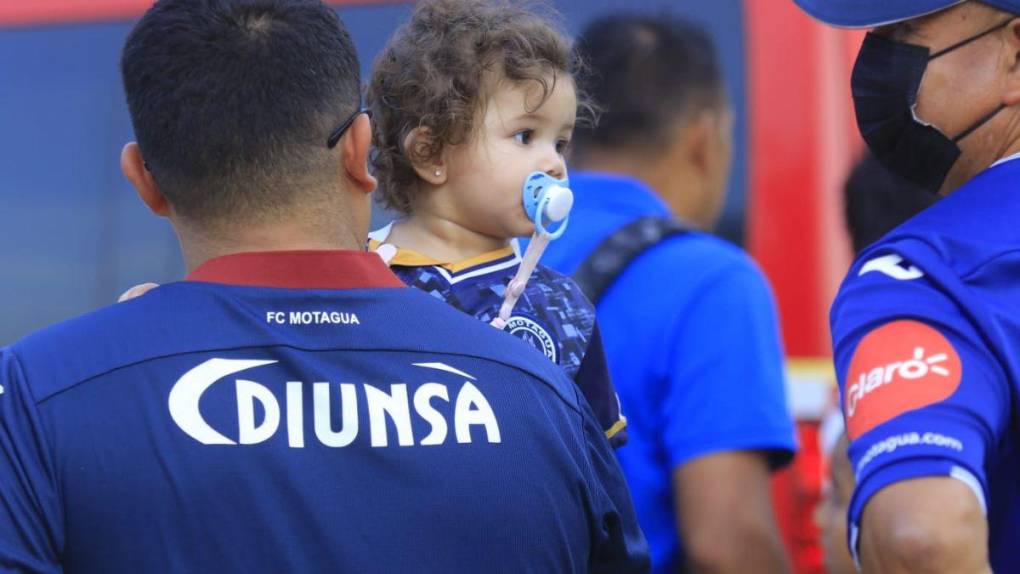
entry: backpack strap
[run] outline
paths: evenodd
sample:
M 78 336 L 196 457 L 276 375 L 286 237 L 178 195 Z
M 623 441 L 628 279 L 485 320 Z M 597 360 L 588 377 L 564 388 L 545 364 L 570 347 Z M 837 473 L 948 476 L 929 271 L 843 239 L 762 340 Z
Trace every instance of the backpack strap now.
M 581 264 L 572 277 L 592 303 L 596 305 L 608 289 L 629 265 L 644 252 L 667 238 L 689 232 L 689 228 L 677 221 L 656 216 L 651 216 L 638 219 L 618 229 L 600 243 L 597 247 Z

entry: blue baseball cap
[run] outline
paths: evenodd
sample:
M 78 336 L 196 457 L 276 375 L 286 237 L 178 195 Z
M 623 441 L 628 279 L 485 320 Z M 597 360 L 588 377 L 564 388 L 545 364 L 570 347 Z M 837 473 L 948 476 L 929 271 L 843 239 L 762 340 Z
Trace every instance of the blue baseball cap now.
M 813 17 L 831 25 L 847 28 L 872 28 L 924 16 L 962 3 L 967 0 L 794 0 L 796 4 Z M 985 4 L 1020 15 L 1020 0 L 980 0 Z

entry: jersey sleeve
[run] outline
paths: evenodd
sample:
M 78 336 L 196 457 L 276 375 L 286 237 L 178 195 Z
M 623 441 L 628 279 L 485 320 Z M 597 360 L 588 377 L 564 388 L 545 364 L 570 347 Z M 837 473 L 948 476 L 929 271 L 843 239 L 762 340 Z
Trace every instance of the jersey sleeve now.
M 610 376 L 604 349 L 597 321 L 593 327 L 584 356 L 575 377 L 575 382 L 590 405 L 606 437 L 614 448 L 618 448 L 627 442 L 626 419 L 621 412 L 619 400 Z
M 766 452 L 773 468 L 789 462 L 795 449 L 793 422 L 787 406 L 785 390 L 784 363 L 777 320 L 771 293 L 760 271 L 748 261 L 740 260 L 738 265 L 729 265 L 704 280 L 701 287 L 677 313 L 664 341 L 661 369 L 666 385 L 660 413 L 663 443 L 674 467 L 700 456 L 726 451 L 755 450 Z
M 870 498 L 887 486 L 908 479 L 932 476 L 955 477 L 971 487 L 984 509 L 989 496 L 987 465 L 1008 425 L 1010 393 L 1008 379 L 984 337 L 951 296 L 916 268 L 899 268 L 856 276 L 846 283 L 831 313 L 835 359 L 856 484 L 849 511 L 851 551 L 855 552 L 861 516 Z
M 593 521 L 591 528 L 593 543 L 588 572 L 593 573 L 616 574 L 644 573 L 652 571 L 649 547 L 638 523 L 628 487 L 615 455 L 608 443 L 602 436 L 602 431 L 595 426 L 593 417 L 587 414 L 584 418 L 584 436 L 587 444 L 589 468 L 588 487 L 593 508 Z
M 50 465 L 42 427 L 35 404 L 13 354 L 6 350 L 0 350 L 0 571 L 39 573 L 60 572 L 59 553 L 62 521 L 59 509 L 59 498 Z

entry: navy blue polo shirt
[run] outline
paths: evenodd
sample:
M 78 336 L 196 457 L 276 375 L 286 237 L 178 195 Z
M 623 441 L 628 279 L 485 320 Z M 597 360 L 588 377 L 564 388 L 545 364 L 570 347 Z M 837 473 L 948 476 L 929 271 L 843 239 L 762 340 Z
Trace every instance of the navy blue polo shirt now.
M 764 277 L 748 256 L 737 248 L 708 234 L 692 232 L 667 239 L 638 257 L 608 290 L 596 308 L 611 374 L 628 421 L 628 445 L 617 453 L 631 489 L 641 525 L 650 543 L 655 572 L 673 572 L 685 560 L 673 510 L 671 478 L 675 468 L 699 456 L 726 451 L 754 449 L 768 451 L 776 465 L 789 460 L 795 447 L 793 424 L 786 405 L 782 348 L 773 300 Z M 571 275 L 603 239 L 626 224 L 645 216 L 671 217 L 668 208 L 642 182 L 626 177 L 593 173 L 571 173 L 575 202 L 568 231 L 545 251 L 543 263 L 563 273 Z
M 417 290 L 405 288 L 374 253 L 317 251 L 238 254 L 206 262 L 186 280 L 33 334 L 0 353 L 0 571 L 109 573 L 114 572 L 644 572 L 648 556 L 621 473 L 600 427 L 578 390 L 559 368 L 514 337 L 498 331 Z

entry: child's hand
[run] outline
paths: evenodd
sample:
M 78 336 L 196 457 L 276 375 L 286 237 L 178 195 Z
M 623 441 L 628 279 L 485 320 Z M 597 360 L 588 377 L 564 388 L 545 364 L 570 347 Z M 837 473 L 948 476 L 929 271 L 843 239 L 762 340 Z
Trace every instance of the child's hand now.
M 118 303 L 130 300 L 141 296 L 155 288 L 159 287 L 159 284 L 153 283 L 144 283 L 135 286 L 129 289 L 119 296 Z

